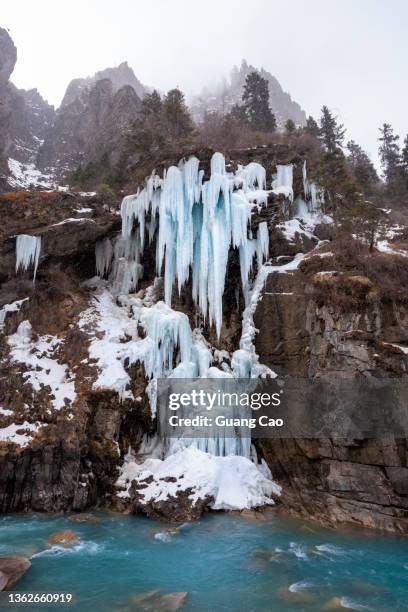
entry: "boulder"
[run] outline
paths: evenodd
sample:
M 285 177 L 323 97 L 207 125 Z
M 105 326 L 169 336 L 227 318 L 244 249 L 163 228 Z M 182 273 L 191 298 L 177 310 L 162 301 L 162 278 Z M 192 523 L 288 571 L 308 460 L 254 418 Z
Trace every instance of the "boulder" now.
M 163 595 L 160 600 L 159 605 L 159 610 L 164 610 L 169 612 L 173 612 L 180 609 L 183 605 L 187 597 L 188 593 L 186 592 L 174 592 L 176 593 L 171 593 Z
M 160 590 L 153 590 L 133 596 L 132 599 L 132 603 L 136 605 L 138 610 L 145 612 L 175 612 L 182 607 L 188 595 L 187 592 L 164 593 Z
M 78 513 L 80 514 L 75 514 L 68 516 L 68 520 L 71 522 L 76 523 L 96 523 L 100 522 L 100 519 L 96 516 L 91 514 L 83 513 Z
M 144 514 L 151 518 L 176 523 L 182 523 L 199 519 L 213 501 L 213 497 L 208 496 L 203 499 L 199 499 L 194 503 L 190 498 L 192 491 L 190 488 L 182 491 L 178 491 L 176 495 L 163 500 L 157 500 L 153 499 L 147 502 L 143 500 L 141 483 L 133 482 L 130 488 L 130 493 L 132 508 L 132 512 L 136 514 Z
M 49 543 L 66 547 L 72 546 L 79 540 L 79 536 L 70 530 L 64 530 L 51 534 L 48 538 Z
M 328 612 L 333 612 L 345 610 L 346 608 L 347 607 L 342 604 L 342 600 L 341 598 L 336 596 L 327 601 L 322 607 L 321 609 Z
M 31 563 L 27 558 L 19 556 L 5 556 L 0 558 L 0 590 L 10 589 L 26 572 L 31 567 Z

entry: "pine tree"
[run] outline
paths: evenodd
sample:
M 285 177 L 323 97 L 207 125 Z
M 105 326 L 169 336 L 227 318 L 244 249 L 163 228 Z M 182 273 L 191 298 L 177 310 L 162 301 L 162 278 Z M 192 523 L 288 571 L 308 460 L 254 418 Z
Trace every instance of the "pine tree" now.
M 393 128 L 390 124 L 384 123 L 380 129 L 379 127 L 380 135 L 379 139 L 380 144 L 379 148 L 379 152 L 383 173 L 388 189 L 393 192 L 397 192 L 399 189 L 399 185 L 401 177 L 401 156 L 399 146 L 398 144 L 399 136 L 394 134 Z
M 162 109 L 162 100 L 160 95 L 157 90 L 153 90 L 152 94 L 146 94 L 142 101 L 142 114 L 146 117 L 150 117 L 152 116 L 156 118 L 160 116 Z
M 185 102 L 184 94 L 177 88 L 176 88 L 169 91 L 165 97 L 162 104 L 162 114 L 169 134 L 176 138 L 182 138 L 187 137 L 192 134 L 194 127 L 193 122 Z
M 408 134 L 405 136 L 404 145 L 401 152 L 402 164 L 405 169 L 408 170 Z
M 290 135 L 293 134 L 296 130 L 296 126 L 293 120 L 292 119 L 288 119 L 286 122 L 285 127 L 286 132 Z
M 400 170 L 402 176 L 402 180 L 405 190 L 406 194 L 408 194 L 408 133 L 404 140 L 404 145 L 401 151 Z
M 244 105 L 234 104 L 231 109 L 227 116 L 227 120 L 228 120 L 242 126 L 245 125 L 249 125 L 249 122 Z
M 192 134 L 194 127 L 192 119 L 185 103 L 183 93 L 178 89 L 169 90 L 163 101 L 157 91 L 147 94 L 142 101 L 142 113 L 131 124 L 127 136 L 127 152 L 131 155 L 136 154 L 140 156 L 155 158 L 171 153 L 175 148 L 179 148 L 183 141 Z
M 247 75 L 242 96 L 243 105 L 249 124 L 253 129 L 264 132 L 273 132 L 276 128 L 276 119 L 269 106 L 269 95 L 268 82 L 258 72 L 254 71 Z
M 305 132 L 317 138 L 320 136 L 320 129 L 317 123 L 313 117 L 309 116 L 307 119 L 306 125 L 304 129 Z
M 408 179 L 408 133 L 404 141 L 404 147 L 402 148 L 401 155 L 401 164 L 405 175 Z
M 344 140 L 345 131 L 346 131 L 343 124 L 338 124 L 336 119 L 326 105 L 322 109 L 322 114 L 320 122 L 320 137 L 328 152 L 332 153 L 341 148 Z
M 355 141 L 351 140 L 346 145 L 348 151 L 347 160 L 352 167 L 356 178 L 363 191 L 367 193 L 371 192 L 373 187 L 379 180 L 377 173 L 373 164 L 364 150 Z

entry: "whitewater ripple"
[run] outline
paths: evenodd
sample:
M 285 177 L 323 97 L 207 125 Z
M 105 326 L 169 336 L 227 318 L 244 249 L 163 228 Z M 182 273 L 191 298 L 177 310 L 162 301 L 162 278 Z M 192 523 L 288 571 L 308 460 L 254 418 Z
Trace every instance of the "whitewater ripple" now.
M 31 559 L 45 557 L 58 557 L 73 554 L 83 553 L 91 555 L 97 554 L 103 550 L 103 546 L 92 541 L 82 542 L 81 540 L 80 542 L 70 547 L 65 547 L 57 545 L 54 545 L 31 556 Z

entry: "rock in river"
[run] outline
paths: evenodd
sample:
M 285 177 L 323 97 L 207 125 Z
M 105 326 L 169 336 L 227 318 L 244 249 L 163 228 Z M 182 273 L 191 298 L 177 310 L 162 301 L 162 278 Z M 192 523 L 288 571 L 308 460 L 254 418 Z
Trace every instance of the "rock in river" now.
M 56 532 L 48 537 L 48 540 L 51 544 L 63 546 L 71 546 L 77 542 L 79 538 L 73 531 L 69 530 L 61 530 L 63 531 Z
M 26 572 L 31 567 L 31 562 L 27 558 L 18 556 L 5 556 L 0 558 L 0 590 L 10 589 Z

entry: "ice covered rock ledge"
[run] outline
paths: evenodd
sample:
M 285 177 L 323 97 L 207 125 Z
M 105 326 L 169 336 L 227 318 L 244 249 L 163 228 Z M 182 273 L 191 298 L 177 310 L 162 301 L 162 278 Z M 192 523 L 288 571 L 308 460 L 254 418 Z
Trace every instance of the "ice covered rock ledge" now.
M 122 488 L 118 495 L 121 499 L 130 499 L 133 512 L 141 512 L 152 518 L 176 522 L 198 519 L 204 510 L 242 510 L 274 504 L 274 499 L 280 495 L 282 489 L 273 480 L 269 469 L 264 462 L 258 465 L 246 457 L 232 455 L 221 457 L 205 453 L 192 445 L 168 456 L 163 460 L 151 457 L 139 465 L 130 454 L 127 455 L 117 484 Z

